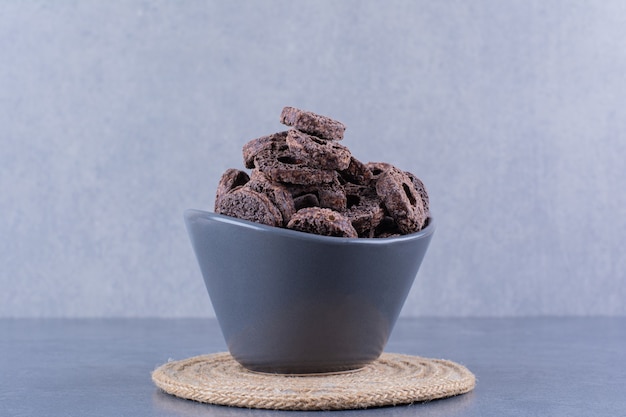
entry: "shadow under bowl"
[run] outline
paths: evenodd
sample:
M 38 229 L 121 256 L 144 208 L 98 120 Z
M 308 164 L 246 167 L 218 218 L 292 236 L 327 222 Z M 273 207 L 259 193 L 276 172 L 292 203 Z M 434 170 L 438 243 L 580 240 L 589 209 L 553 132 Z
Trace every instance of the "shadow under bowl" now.
M 187 228 L 215 313 L 231 355 L 247 369 L 260 372 L 301 374 L 336 372 L 360 368 L 377 359 L 383 351 L 430 243 L 435 227 L 433 220 L 429 218 L 426 227 L 417 233 L 391 238 L 347 238 L 323 236 L 264 225 L 205 211 L 189 209 L 184 215 Z

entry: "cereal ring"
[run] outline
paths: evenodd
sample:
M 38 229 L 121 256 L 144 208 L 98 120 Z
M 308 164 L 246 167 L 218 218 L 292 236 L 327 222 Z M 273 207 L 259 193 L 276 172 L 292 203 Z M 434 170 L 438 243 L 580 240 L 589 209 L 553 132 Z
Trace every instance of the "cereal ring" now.
M 430 216 L 429 203 L 429 197 L 425 187 L 422 181 L 418 177 L 408 171 L 404 171 L 411 180 L 416 190 L 421 198 L 426 216 L 428 217 Z
M 330 141 L 321 139 L 293 129 L 289 131 L 286 140 L 287 144 L 293 153 L 303 157 L 303 158 L 309 166 L 327 170 L 344 170 L 349 166 L 351 155 L 348 148 L 334 141 Z
M 250 181 L 245 186 L 255 191 L 267 195 L 272 203 L 281 211 L 283 225 L 286 225 L 292 216 L 296 211 L 293 198 L 285 186 L 280 183 L 271 182 L 261 171 L 254 169 L 252 173 Z
M 245 167 L 250 169 L 254 168 L 254 159 L 259 152 L 267 150 L 272 151 L 279 151 L 287 148 L 286 139 L 288 131 L 283 131 L 251 140 L 243 146 L 243 158 Z
M 254 157 L 254 165 L 268 177 L 271 181 L 295 184 L 318 184 L 332 182 L 336 177 L 336 171 L 324 170 L 308 167 L 300 158 L 287 149 L 278 151 L 266 150 L 261 151 Z
M 376 191 L 381 198 L 388 212 L 394 219 L 397 224 L 400 231 L 404 234 L 412 233 L 421 229 L 424 224 L 426 217 L 422 201 L 409 177 L 402 171 L 394 167 L 381 173 L 376 182 Z
M 401 234 L 395 221 L 391 216 L 385 216 L 381 221 L 374 231 L 374 237 L 379 238 L 393 237 L 400 236 Z
M 380 175 L 389 170 L 396 167 L 388 163 L 382 162 L 369 162 L 365 165 L 370 171 L 372 176 L 372 180 L 374 181 L 378 179 Z
M 349 164 L 347 168 L 339 172 L 341 180 L 345 183 L 349 183 L 361 185 L 366 185 L 370 184 L 373 178 L 372 173 L 368 167 L 364 164 L 355 158 L 351 157 Z
M 318 206 L 325 208 L 329 208 L 338 211 L 344 211 L 347 203 L 346 194 L 335 173 L 335 178 L 330 182 L 318 184 L 301 185 L 285 184 L 290 193 L 295 198 L 308 194 L 314 194 L 318 201 Z
M 234 189 L 220 198 L 216 203 L 215 212 L 221 214 L 272 226 L 280 226 L 283 222 L 282 215 L 266 195 L 256 192 L 249 188 L 244 186 Z
M 215 204 L 217 204 L 217 202 L 221 197 L 229 192 L 235 188 L 243 185 L 247 183 L 250 179 L 249 175 L 245 172 L 240 170 L 232 168 L 225 171 L 219 181 L 216 193 Z
M 343 139 L 343 135 L 346 127 L 341 123 L 328 117 L 319 115 L 312 112 L 306 111 L 291 107 L 284 107 L 281 113 L 280 119 L 280 123 L 287 125 L 306 133 L 330 140 L 339 140 Z
M 319 206 L 320 205 L 318 197 L 312 193 L 304 194 L 294 198 L 293 200 L 296 211 L 302 209 L 302 208 Z
M 377 194 L 375 189 L 369 187 L 354 185 L 346 185 L 345 190 L 347 198 L 347 210 L 343 213 L 351 222 L 360 237 L 374 237 L 375 228 L 381 223 L 385 215 L 381 199 Z
M 296 212 L 288 224 L 287 228 L 304 232 L 328 236 L 357 238 L 359 236 L 349 220 L 338 212 L 330 209 L 317 207 L 307 207 Z

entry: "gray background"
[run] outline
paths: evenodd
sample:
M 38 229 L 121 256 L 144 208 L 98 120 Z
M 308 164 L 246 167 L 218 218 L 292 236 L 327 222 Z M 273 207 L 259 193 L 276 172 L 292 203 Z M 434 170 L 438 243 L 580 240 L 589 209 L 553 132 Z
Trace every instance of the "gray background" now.
M 277 117 L 285 104 L 336 117 L 348 126 L 344 142 L 361 161 L 388 161 L 421 177 L 429 190 L 438 230 L 402 314 L 406 316 L 626 315 L 626 175 L 626 3 L 621 1 L 325 1 L 87 1 L 1 1 L 0 10 L 0 316 L 56 316 L 79 317 L 122 316 L 213 316 L 181 216 L 185 208 L 212 208 L 217 179 L 227 167 L 242 168 L 241 147 L 247 140 L 282 129 Z

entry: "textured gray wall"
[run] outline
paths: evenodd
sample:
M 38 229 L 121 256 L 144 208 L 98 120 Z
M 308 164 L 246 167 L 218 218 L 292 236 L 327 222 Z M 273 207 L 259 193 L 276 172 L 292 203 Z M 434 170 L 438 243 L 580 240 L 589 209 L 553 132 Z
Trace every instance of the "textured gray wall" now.
M 626 43 L 626 3 L 618 0 L 596 1 L 487 0 L 465 1 L 105 1 L 0 2 L 0 316 L 207 316 L 213 313 L 183 225 L 182 213 L 185 208 L 211 208 L 217 180 L 226 167 L 242 167 L 241 146 L 250 139 L 282 129 L 277 119 L 283 106 L 292 105 L 332 116 L 348 125 L 345 142 L 359 159 L 389 161 L 422 177 L 429 191 L 439 227 L 402 315 L 626 315 Z

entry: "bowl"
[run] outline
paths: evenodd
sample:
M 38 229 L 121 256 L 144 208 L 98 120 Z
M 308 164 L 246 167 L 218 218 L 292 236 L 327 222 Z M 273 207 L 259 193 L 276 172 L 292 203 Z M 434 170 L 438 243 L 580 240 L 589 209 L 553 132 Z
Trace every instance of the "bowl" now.
M 229 350 L 234 359 L 247 369 L 259 372 L 298 374 L 338 372 L 360 368 L 377 359 L 383 351 L 425 255 L 435 228 L 432 217 L 428 219 L 426 227 L 417 233 L 391 238 L 348 238 L 323 236 L 264 225 L 210 212 L 190 209 L 184 212 L 186 226 L 218 321 Z

